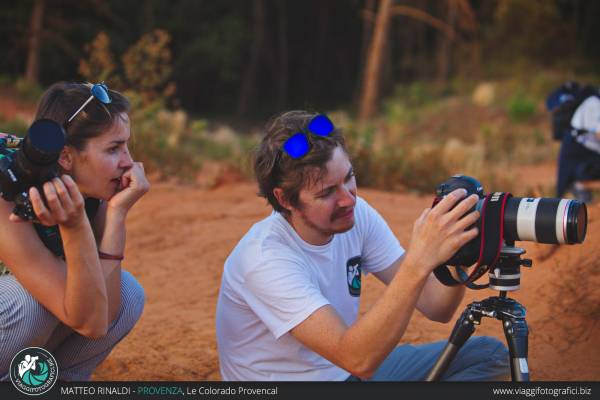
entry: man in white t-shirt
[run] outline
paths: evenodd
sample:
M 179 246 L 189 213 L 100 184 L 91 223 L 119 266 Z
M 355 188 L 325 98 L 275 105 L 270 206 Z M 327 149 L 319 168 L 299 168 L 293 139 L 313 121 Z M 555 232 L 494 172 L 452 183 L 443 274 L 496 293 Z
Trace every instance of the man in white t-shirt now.
M 274 210 L 271 215 L 253 226 L 239 242 L 226 261 L 217 307 L 217 337 L 222 379 L 228 380 L 423 380 L 446 344 L 441 342 L 417 346 L 405 345 L 396 347 L 404 333 L 415 308 L 434 321 L 449 322 L 464 295 L 464 287 L 445 287 L 430 272 L 478 234 L 476 228 L 468 229 L 478 218 L 478 212 L 465 214 L 477 202 L 476 195 L 463 199 L 465 191 L 460 189 L 445 198 L 433 209 L 425 210 L 414 225 L 412 242 L 405 251 L 380 215 L 357 194 L 355 178 L 342 135 L 325 116 L 292 110 L 275 118 L 266 126 L 266 134 L 256 153 L 255 170 L 261 196 L 266 198 Z M 508 376 L 508 353 L 504 345 L 496 339 L 478 336 L 467 341 L 442 378 L 450 380 L 493 380 Z M 379 299 L 366 314 L 358 318 L 362 275 L 372 273 L 387 285 Z
M 593 95 L 582 102 L 576 110 L 571 120 L 571 127 L 580 133 L 576 136 L 567 134 L 563 139 L 559 156 L 557 190 L 557 196 L 562 197 L 570 189 L 578 200 L 591 203 L 592 195 L 589 185 L 590 181 L 600 180 L 600 97 Z

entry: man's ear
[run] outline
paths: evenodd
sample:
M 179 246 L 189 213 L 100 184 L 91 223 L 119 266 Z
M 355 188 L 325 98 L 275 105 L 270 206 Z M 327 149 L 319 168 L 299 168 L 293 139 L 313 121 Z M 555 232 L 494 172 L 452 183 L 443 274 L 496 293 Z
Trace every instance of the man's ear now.
M 292 208 L 292 207 L 284 194 L 283 189 L 278 187 L 277 187 L 273 189 L 273 194 L 276 199 L 281 206 L 291 212 Z
M 61 167 L 65 172 L 69 172 L 72 170 L 73 162 L 73 149 L 69 146 L 65 146 L 61 152 L 59 157 L 58 162 Z

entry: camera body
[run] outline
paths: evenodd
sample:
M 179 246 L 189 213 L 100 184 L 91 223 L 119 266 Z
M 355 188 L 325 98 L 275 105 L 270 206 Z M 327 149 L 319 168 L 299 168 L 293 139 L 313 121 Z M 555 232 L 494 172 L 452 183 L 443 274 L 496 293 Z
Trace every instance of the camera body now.
M 46 119 L 41 119 L 34 122 L 30 127 L 26 136 L 22 139 L 9 136 L 0 139 L 3 148 L 0 157 L 0 194 L 4 200 L 16 203 L 13 212 L 24 220 L 35 221 L 36 217 L 28 193 L 30 187 L 37 187 L 42 195 L 41 185 L 59 175 L 58 159 L 65 144 L 66 136 L 63 127 L 54 121 Z
M 440 184 L 436 189 L 436 196 L 434 200 L 434 206 L 447 195 L 457 189 L 462 188 L 467 191 L 466 197 L 476 194 L 479 198 L 477 204 L 468 213 L 476 210 L 480 211 L 482 201 L 485 197 L 482 184 L 474 178 L 462 175 L 454 175 L 446 181 Z M 474 264 L 478 259 L 481 240 L 481 234 L 459 249 L 445 264 L 456 266 L 464 266 Z M 481 219 L 479 219 L 475 225 L 481 233 Z
M 459 188 L 463 188 L 467 191 L 467 195 L 477 194 L 479 198 L 478 202 L 469 212 L 476 210 L 480 212 L 481 216 L 475 224 L 479 231 L 479 235 L 460 249 L 445 264 L 455 266 L 470 266 L 477 262 L 481 259 L 485 242 L 489 241 L 489 230 L 490 225 L 486 226 L 486 215 L 500 232 L 499 239 L 505 243 L 511 245 L 516 241 L 530 241 L 549 244 L 575 244 L 584 242 L 587 229 L 587 209 L 585 204 L 577 200 L 550 198 L 523 198 L 513 197 L 509 194 L 498 192 L 486 196 L 480 182 L 474 178 L 462 175 L 455 175 L 436 187 L 434 206 L 446 195 Z M 498 197 L 506 197 L 501 212 L 491 218 L 488 209 Z

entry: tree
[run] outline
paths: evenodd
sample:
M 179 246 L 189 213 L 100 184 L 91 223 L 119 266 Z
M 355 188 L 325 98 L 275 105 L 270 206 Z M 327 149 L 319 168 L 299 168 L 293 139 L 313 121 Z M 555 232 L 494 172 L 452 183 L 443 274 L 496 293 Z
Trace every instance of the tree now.
M 375 21 L 374 31 L 369 49 L 367 64 L 364 74 L 359 113 L 359 119 L 363 121 L 370 118 L 375 111 L 378 92 L 381 76 L 381 65 L 391 17 L 397 15 L 409 17 L 425 23 L 429 25 L 443 34 L 438 56 L 438 77 L 445 80 L 448 73 L 450 60 L 450 43 L 458 37 L 455 26 L 459 24 L 467 31 L 471 32 L 475 31 L 477 26 L 473 12 L 467 0 L 447 0 L 448 10 L 448 22 L 443 21 L 420 9 L 413 7 L 400 5 L 392 6 L 392 0 L 381 0 L 378 12 Z
M 369 48 L 367 64 L 364 75 L 359 114 L 359 119 L 364 121 L 372 116 L 374 112 L 377 96 L 382 55 L 391 16 L 392 0 L 381 0 L 375 23 L 373 37 Z
M 279 64 L 279 70 L 277 82 L 277 102 L 279 110 L 286 108 L 288 87 L 289 71 L 287 31 L 287 20 L 286 16 L 287 14 L 285 1 L 277 1 L 276 3 L 278 14 L 278 24 L 279 32 L 278 36 Z
M 25 79 L 28 83 L 37 84 L 39 75 L 39 56 L 41 44 L 42 29 L 45 5 L 45 0 L 35 0 L 31 15 L 28 45 Z
M 242 115 L 246 113 L 248 109 L 250 99 L 256 88 L 256 81 L 260 59 L 260 55 L 262 50 L 265 34 L 265 9 L 264 0 L 254 0 L 253 23 L 253 39 L 251 49 L 250 63 L 245 72 L 239 99 L 237 114 Z

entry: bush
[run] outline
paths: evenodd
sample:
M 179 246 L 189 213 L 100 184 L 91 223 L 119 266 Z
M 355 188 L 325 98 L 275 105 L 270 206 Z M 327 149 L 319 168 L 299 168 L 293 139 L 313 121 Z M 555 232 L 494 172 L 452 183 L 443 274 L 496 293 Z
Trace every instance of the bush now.
M 30 125 L 25 121 L 19 118 L 5 119 L 0 116 L 0 132 L 15 135 L 21 137 L 25 135 Z
M 511 98 L 508 105 L 508 112 L 510 119 L 514 122 L 524 122 L 530 120 L 535 113 L 536 109 L 536 105 L 533 101 L 526 97 L 522 93 L 518 93 L 518 94 Z
M 110 37 L 104 32 L 100 32 L 91 43 L 85 44 L 84 50 L 89 59 L 80 59 L 78 71 L 88 82 L 97 82 L 106 81 L 111 88 L 120 89 L 120 81 L 117 82 L 118 78 L 115 76 L 116 64 L 114 60 L 114 56 L 110 49 Z
M 391 127 L 386 125 L 376 126 L 372 124 L 359 125 L 351 120 L 339 126 L 344 126 L 345 137 L 359 185 L 387 190 L 397 190 L 409 188 L 420 192 L 431 193 L 437 185 L 448 177 L 449 172 L 444 163 L 443 150 L 441 144 L 425 141 L 404 133 L 396 127 Z
M 36 102 L 43 93 L 43 89 L 37 83 L 33 83 L 29 82 L 23 78 L 19 78 L 15 84 L 15 88 L 19 96 L 23 99 L 27 101 Z
M 204 120 L 191 120 L 183 110 L 167 111 L 159 100 L 142 106 L 141 101 L 136 93 L 127 93 L 133 105 L 132 120 L 132 152 L 137 160 L 143 161 L 148 171 L 156 174 L 162 178 L 170 178 L 174 177 L 189 182 L 196 180 L 206 161 L 215 161 L 224 166 L 221 170 L 229 174 L 247 175 L 250 169 L 250 156 L 252 147 L 257 143 L 255 138 L 243 137 L 226 127 L 212 132 L 208 130 L 208 123 Z M 220 179 L 214 176 L 215 184 Z

